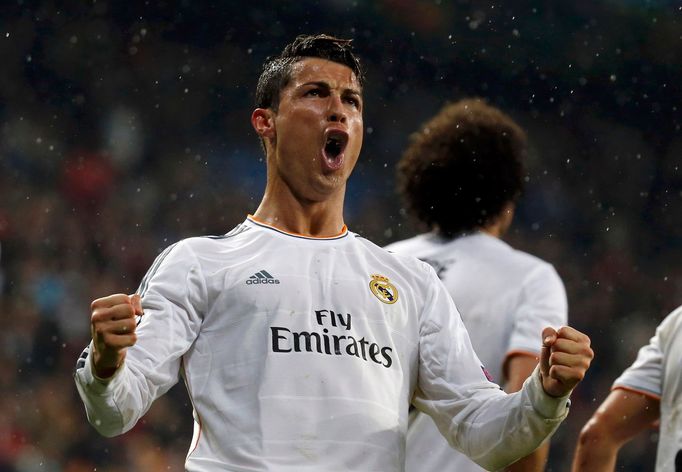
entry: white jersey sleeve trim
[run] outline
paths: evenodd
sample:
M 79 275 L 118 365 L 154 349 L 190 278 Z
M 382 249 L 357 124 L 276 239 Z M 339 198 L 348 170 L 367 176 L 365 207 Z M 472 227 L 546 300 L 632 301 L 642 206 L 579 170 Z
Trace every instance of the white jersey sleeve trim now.
M 622 390 L 637 393 L 660 401 L 662 397 L 654 392 L 649 391 L 644 389 L 635 388 L 624 385 L 615 385 L 610 389 L 611 391 L 618 390 Z

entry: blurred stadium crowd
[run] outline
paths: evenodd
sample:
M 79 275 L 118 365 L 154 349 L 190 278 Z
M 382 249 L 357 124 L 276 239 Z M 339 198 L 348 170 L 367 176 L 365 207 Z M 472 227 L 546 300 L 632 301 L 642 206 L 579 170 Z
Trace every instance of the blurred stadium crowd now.
M 325 32 L 354 38 L 367 67 L 365 147 L 349 188 L 346 217 L 349 228 L 382 245 L 415 233 L 394 191 L 394 166 L 410 134 L 445 101 L 480 95 L 516 118 L 530 136 L 527 191 L 508 241 L 553 263 L 567 286 L 570 323 L 591 336 L 596 357 L 587 379 L 574 393 L 572 413 L 553 440 L 548 471 L 568 470 L 578 431 L 664 315 L 682 302 L 682 141 L 680 133 L 682 66 L 682 11 L 671 1 L 557 2 L 553 7 L 528 1 L 500 2 L 417 0 L 282 2 L 175 2 L 152 1 L 133 7 L 123 2 L 67 2 L 59 9 L 52 2 L 11 0 L 0 6 L 0 323 L 0 472 L 160 471 L 181 469 L 191 434 L 191 410 L 181 385 L 162 398 L 130 434 L 109 440 L 98 437 L 87 423 L 70 375 L 78 355 L 89 339 L 89 302 L 112 292 L 132 292 L 156 255 L 171 242 L 193 235 L 225 233 L 256 208 L 264 185 L 265 170 L 258 142 L 249 125 L 252 96 L 262 61 L 298 33 Z M 622 452 L 620 462 L 628 472 L 653 468 L 655 430 Z

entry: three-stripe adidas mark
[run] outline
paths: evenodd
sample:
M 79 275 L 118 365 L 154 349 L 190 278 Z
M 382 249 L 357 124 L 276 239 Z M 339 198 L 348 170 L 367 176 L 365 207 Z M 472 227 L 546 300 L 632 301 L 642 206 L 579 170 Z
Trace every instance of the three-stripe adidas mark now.
M 280 284 L 279 280 L 275 278 L 265 270 L 262 270 L 249 277 L 246 281 L 246 285 L 259 284 Z

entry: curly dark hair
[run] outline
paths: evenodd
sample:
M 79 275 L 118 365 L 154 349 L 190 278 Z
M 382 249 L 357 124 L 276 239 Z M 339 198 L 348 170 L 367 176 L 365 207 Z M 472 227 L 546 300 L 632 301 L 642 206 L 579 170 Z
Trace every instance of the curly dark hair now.
M 361 87 L 364 81 L 364 73 L 359 59 L 352 50 L 352 40 L 338 38 L 324 34 L 315 35 L 298 35 L 294 41 L 287 45 L 279 55 L 268 57 L 264 63 L 262 72 L 259 78 L 256 90 L 255 103 L 257 108 L 270 108 L 277 111 L 281 91 L 287 86 L 291 78 L 292 68 L 294 64 L 307 57 L 321 58 L 348 66 L 354 73 Z
M 522 193 L 525 173 L 523 162 L 526 152 L 527 141 L 525 132 L 507 115 L 479 99 L 465 99 L 445 106 L 417 132 L 410 137 L 410 144 L 404 153 L 398 165 L 398 188 L 410 212 L 428 229 L 435 230 L 446 237 L 452 237 L 467 231 L 487 226 L 499 216 L 507 203 L 516 202 Z

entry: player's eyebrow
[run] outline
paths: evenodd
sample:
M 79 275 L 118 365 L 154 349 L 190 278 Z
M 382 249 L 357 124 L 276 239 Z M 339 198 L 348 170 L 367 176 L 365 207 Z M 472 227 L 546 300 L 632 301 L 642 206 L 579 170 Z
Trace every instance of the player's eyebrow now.
M 324 81 L 310 81 L 300 85 L 301 87 L 308 86 L 316 86 L 322 88 L 326 90 L 330 90 L 331 88 L 330 84 Z M 341 93 L 344 95 L 348 95 L 350 94 L 355 95 L 359 97 L 362 97 L 361 91 L 356 88 L 349 87 L 343 89 Z

